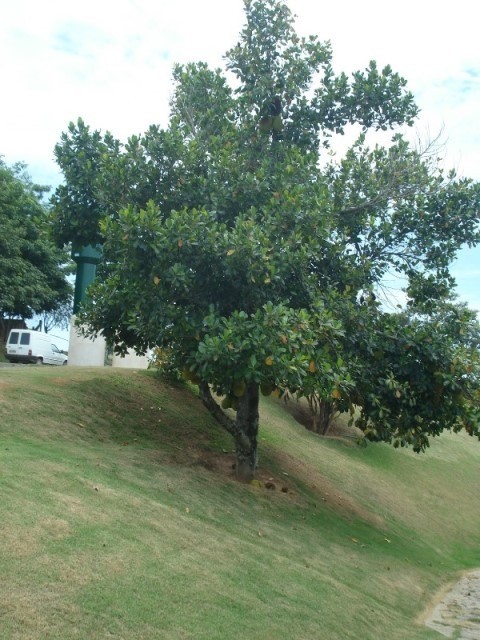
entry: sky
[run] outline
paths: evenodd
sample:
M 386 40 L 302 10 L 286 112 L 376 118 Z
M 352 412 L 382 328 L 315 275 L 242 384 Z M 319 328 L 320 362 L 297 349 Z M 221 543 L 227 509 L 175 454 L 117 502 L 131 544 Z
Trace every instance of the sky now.
M 171 76 L 173 64 L 202 60 L 214 67 L 222 66 L 224 53 L 237 42 L 243 23 L 243 0 L 84 0 L 80 3 L 72 0 L 0 0 L 0 74 L 2 93 L 0 104 L 0 153 L 8 164 L 24 161 L 34 182 L 56 186 L 61 180 L 52 152 L 69 122 L 81 117 L 92 129 L 108 130 L 121 140 L 143 132 L 152 124 L 166 125 L 172 87 Z M 424 141 L 441 135 L 444 168 L 453 168 L 460 174 L 480 181 L 480 47 L 478 43 L 478 21 L 473 0 L 431 3 L 424 0 L 404 0 L 400 3 L 387 3 L 382 0 L 337 0 L 331 3 L 320 0 L 291 0 L 286 2 L 297 18 L 296 25 L 299 35 L 314 34 L 332 43 L 334 70 L 349 72 L 364 68 L 374 58 L 381 67 L 389 64 L 407 80 L 422 113 L 412 134 Z M 462 250 L 452 269 L 458 283 L 459 299 L 480 311 L 480 248 Z

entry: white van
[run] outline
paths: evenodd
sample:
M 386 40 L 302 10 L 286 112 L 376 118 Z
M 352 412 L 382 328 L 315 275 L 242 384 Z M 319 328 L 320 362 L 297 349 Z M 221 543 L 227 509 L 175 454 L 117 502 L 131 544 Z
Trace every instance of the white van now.
M 6 358 L 11 362 L 32 362 L 38 364 L 65 365 L 68 363 L 68 358 L 64 353 L 60 351 L 56 345 L 52 343 L 48 334 L 32 330 L 20 329 L 11 329 L 6 345 Z

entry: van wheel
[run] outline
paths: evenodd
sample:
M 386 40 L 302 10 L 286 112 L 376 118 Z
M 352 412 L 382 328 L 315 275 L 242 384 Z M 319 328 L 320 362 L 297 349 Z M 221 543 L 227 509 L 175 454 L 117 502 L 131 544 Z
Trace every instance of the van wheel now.
M 66 359 L 63 363 L 63 366 L 66 366 L 68 362 Z
M 36 359 L 36 364 L 38 365 L 42 365 L 43 363 L 43 359 L 40 357 Z

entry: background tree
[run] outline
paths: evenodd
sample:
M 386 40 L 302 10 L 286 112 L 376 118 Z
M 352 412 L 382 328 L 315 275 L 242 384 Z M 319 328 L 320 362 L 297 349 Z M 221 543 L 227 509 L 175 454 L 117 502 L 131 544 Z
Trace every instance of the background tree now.
M 43 312 L 40 316 L 41 326 L 44 332 L 50 333 L 52 329 L 57 328 L 65 330 L 69 328 L 71 318 L 73 311 L 71 300 L 69 300 L 56 309 L 50 312 Z
M 93 301 L 82 320 L 94 331 L 102 330 L 120 351 L 132 346 L 140 350 L 154 345 L 169 348 L 187 377 L 199 383 L 204 403 L 235 438 L 238 477 L 251 479 L 256 466 L 259 393 L 287 390 L 305 395 L 317 391 L 324 401 L 333 400 L 343 409 L 359 404 L 356 422 L 370 439 L 405 443 L 423 451 L 431 434 L 463 426 L 471 433 L 479 433 L 471 398 L 477 379 L 468 373 L 470 363 L 458 353 L 453 385 L 443 383 L 435 420 L 427 410 L 413 423 L 400 402 L 390 410 L 391 420 L 385 421 L 383 408 L 390 407 L 388 393 L 431 408 L 436 396 L 417 392 L 412 376 L 416 365 L 454 355 L 430 336 L 437 306 L 454 284 L 448 266 L 462 244 L 478 242 L 479 185 L 440 172 L 429 152 L 412 148 L 399 131 L 414 122 L 418 110 L 404 80 L 388 66 L 380 71 L 375 63 L 349 76 L 333 72 L 330 44 L 295 34 L 292 16 L 283 1 L 245 2 L 246 22 L 237 45 L 226 54 L 227 75 L 202 63 L 175 66 L 170 125 L 165 131 L 153 126 L 144 136 L 104 157 L 110 164 L 100 167 L 94 181 L 97 202 L 109 192 L 124 167 L 133 168 L 125 200 L 131 202 L 116 215 L 119 199 L 109 195 L 105 215 L 93 216 L 89 234 L 105 241 L 104 277 L 93 288 Z M 411 303 L 422 308 L 423 319 L 384 313 L 372 296 L 387 272 L 393 270 L 407 278 Z M 340 162 L 330 156 L 336 137 L 354 130 L 359 136 Z M 393 365 L 407 333 L 417 355 L 398 367 Z M 469 379 L 468 402 L 455 404 L 452 399 L 464 374 Z M 375 132 L 393 130 L 389 144 L 383 146 L 369 142 Z M 384 341 L 382 367 L 370 368 Z M 422 349 L 425 332 L 432 338 L 430 354 Z M 223 411 L 210 391 L 223 396 Z M 410 382 L 408 395 L 400 386 Z
M 9 318 L 30 318 L 35 314 L 46 312 L 55 312 L 68 302 L 71 297 L 71 287 L 67 280 L 64 265 L 67 261 L 65 253 L 57 248 L 51 239 L 49 212 L 43 201 L 43 196 L 48 189 L 32 183 L 25 170 L 25 165 L 18 163 L 10 167 L 0 158 L 0 319 L 4 335 L 7 331 L 6 323 Z

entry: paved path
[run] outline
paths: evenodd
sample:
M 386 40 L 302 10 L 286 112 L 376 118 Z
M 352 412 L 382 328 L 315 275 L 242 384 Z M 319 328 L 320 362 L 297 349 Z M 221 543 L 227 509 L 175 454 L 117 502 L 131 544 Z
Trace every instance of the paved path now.
M 434 608 L 426 620 L 426 625 L 447 637 L 457 640 L 480 640 L 480 570 L 476 570 L 465 575 L 461 578 Z

